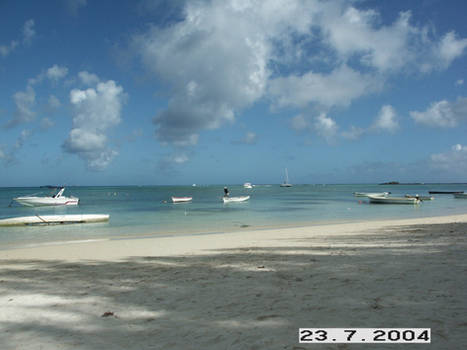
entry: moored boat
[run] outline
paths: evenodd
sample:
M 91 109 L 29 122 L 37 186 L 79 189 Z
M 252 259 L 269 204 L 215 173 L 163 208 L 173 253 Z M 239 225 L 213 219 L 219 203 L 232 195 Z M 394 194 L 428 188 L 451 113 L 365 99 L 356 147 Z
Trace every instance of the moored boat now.
M 189 202 L 192 201 L 192 197 L 174 197 L 172 196 L 171 198 L 173 203 Z
M 393 197 L 387 196 L 389 197 L 378 196 L 374 196 L 370 195 L 366 197 L 368 197 L 370 201 L 370 203 L 385 204 L 416 204 L 420 203 L 420 200 L 416 198 L 398 197 Z
M 460 194 L 465 192 L 462 191 L 430 191 L 427 193 L 432 194 Z
M 417 198 L 422 201 L 425 201 L 434 200 L 434 197 L 432 196 L 426 196 L 412 195 L 406 194 L 405 197 L 408 198 Z
M 355 192 L 352 194 L 356 197 L 360 197 L 375 196 L 380 196 L 385 197 L 389 195 L 390 193 L 391 192 L 387 192 L 371 193 L 359 192 Z
M 454 194 L 453 194 L 455 198 L 467 199 L 467 193 L 456 193 Z
M 280 183 L 280 187 L 292 187 L 292 184 L 289 183 L 288 172 L 287 168 L 285 168 L 285 180 L 281 185 Z
M 71 215 L 40 215 L 20 217 L 9 218 L 0 220 L 0 226 L 42 225 L 62 224 L 85 223 L 91 223 L 104 222 L 109 220 L 110 216 L 107 214 L 75 214 Z
M 246 201 L 251 197 L 249 196 L 244 196 L 232 197 L 225 196 L 223 197 L 223 201 L 224 203 L 237 202 L 241 202 Z
M 244 183 L 243 187 L 247 189 L 252 189 L 253 187 L 251 183 L 247 182 L 245 183 Z
M 80 199 L 72 196 L 70 197 L 63 196 L 63 192 L 65 191 L 65 187 L 55 187 L 59 190 L 55 195 L 51 196 L 25 196 L 13 198 L 13 200 L 25 206 L 32 206 L 30 207 L 39 206 L 49 206 L 70 205 L 78 205 Z

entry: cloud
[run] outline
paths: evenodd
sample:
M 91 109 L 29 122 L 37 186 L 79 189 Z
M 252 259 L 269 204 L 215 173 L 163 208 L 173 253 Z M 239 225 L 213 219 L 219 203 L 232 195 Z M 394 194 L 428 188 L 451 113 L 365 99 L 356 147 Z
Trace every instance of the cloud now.
M 50 95 L 48 100 L 48 104 L 50 108 L 55 109 L 59 108 L 61 105 L 61 103 L 59 99 L 54 95 Z
M 35 77 L 28 79 L 27 85 L 25 91 L 19 91 L 14 94 L 13 97 L 16 108 L 13 118 L 6 123 L 3 127 L 10 128 L 19 124 L 31 122 L 35 120 L 36 113 L 34 109 L 36 102 L 36 93 L 34 87 L 46 78 L 47 78 L 56 83 L 67 75 L 68 71 L 67 67 L 54 65 L 45 71 L 43 71 Z M 60 106 L 60 102 L 56 96 L 50 94 L 48 101 L 49 107 L 53 108 L 57 108 Z
M 18 45 L 18 42 L 14 40 L 12 40 L 9 45 L 0 45 L 0 55 L 4 57 L 8 56 L 11 52 L 13 52 Z
M 248 145 L 255 144 L 256 144 L 257 140 L 257 136 L 256 133 L 252 132 L 247 132 L 245 136 L 242 141 L 243 141 L 244 144 L 250 144 Z
M 46 75 L 49 80 L 56 82 L 61 79 L 65 77 L 68 73 L 68 68 L 63 66 L 59 66 L 55 64 L 47 70 Z
M 437 102 L 433 102 L 427 110 L 423 112 L 411 111 L 410 115 L 416 123 L 422 124 L 433 127 L 443 127 L 447 128 L 456 126 L 463 120 L 467 119 L 467 97 L 459 97 L 455 102 L 451 102 L 444 100 Z
M 15 144 L 9 148 L 11 150 L 7 150 L 5 146 L 0 145 L 0 158 L 6 165 L 10 165 L 16 162 L 17 162 L 17 160 L 16 153 L 23 147 L 25 143 L 32 134 L 32 131 L 27 129 L 23 129 L 20 134 L 17 138 Z
M 348 106 L 355 99 L 365 95 L 379 91 L 383 85 L 383 81 L 379 78 L 366 74 L 362 74 L 343 64 L 328 74 L 324 74 L 309 72 L 301 76 L 290 76 L 273 79 L 270 83 L 269 92 L 271 97 L 275 99 L 273 103 L 281 107 L 305 107 L 310 104 L 314 103 L 328 107 L 339 106 Z
M 430 158 L 432 168 L 437 169 L 448 172 L 453 174 L 464 175 L 467 171 L 467 146 L 459 144 L 455 144 L 457 145 L 453 145 L 450 151 L 442 153 L 432 154 Z
M 78 76 L 80 80 L 84 85 L 93 86 L 100 82 L 100 80 L 96 74 L 90 73 L 86 71 L 82 71 L 78 73 Z
M 399 124 L 397 120 L 397 116 L 396 112 L 392 106 L 388 105 L 383 105 L 376 119 L 371 128 L 371 129 L 375 130 L 379 130 L 393 132 L 399 128 Z
M 367 130 L 362 128 L 357 127 L 352 125 L 349 130 L 341 132 L 341 136 L 345 139 L 350 140 L 356 140 L 358 139 L 367 132 Z
M 316 117 L 313 125 L 317 133 L 326 139 L 327 142 L 333 142 L 338 130 L 338 127 L 336 123 L 333 119 L 328 117 L 323 113 L 322 113 L 317 117 Z
M 232 141 L 232 144 L 238 144 L 251 145 L 256 144 L 257 140 L 257 136 L 256 133 L 249 131 L 248 130 L 242 139 L 238 140 Z
M 35 37 L 36 33 L 34 29 L 34 27 L 35 23 L 33 19 L 30 19 L 26 21 L 23 27 L 23 43 L 27 45 L 29 45 L 34 37 Z
M 126 99 L 126 95 L 122 87 L 117 85 L 114 81 L 110 80 L 106 82 L 100 82 L 95 89 L 89 88 L 85 90 L 73 89 L 70 93 L 70 100 L 73 110 L 73 127 L 63 145 L 65 151 L 76 154 L 81 158 L 86 161 L 89 169 L 96 170 L 103 170 L 119 152 L 108 148 L 107 131 L 120 123 L 122 106 Z
M 78 14 L 79 9 L 86 6 L 87 4 L 87 0 L 66 0 L 66 6 L 68 10 L 70 13 L 71 14 L 75 16 Z
M 170 8 L 173 20 L 163 20 L 133 38 L 132 47 L 148 70 L 162 81 L 164 92 L 170 96 L 168 106 L 156 112 L 153 121 L 157 138 L 161 143 L 177 147 L 196 145 L 201 130 L 214 129 L 233 122 L 238 113 L 258 101 L 269 101 L 274 108 L 312 109 L 326 113 L 337 107 L 347 107 L 355 100 L 381 91 L 392 74 L 429 72 L 435 69 L 445 69 L 466 50 L 466 39 L 460 38 L 453 31 L 438 37 L 435 30 L 411 23 L 411 12 L 402 12 L 392 23 L 382 24 L 381 15 L 375 10 L 358 8 L 359 2 L 349 2 L 337 0 L 321 1 L 278 0 L 274 1 L 208 1 L 178 2 Z M 396 124 L 395 117 L 385 114 L 377 124 L 380 129 L 394 130 Z M 318 128 L 315 122 L 313 129 L 327 135 L 333 128 L 322 117 Z M 140 6 L 161 9 L 161 2 L 146 2 Z M 358 133 L 355 128 L 352 133 L 355 137 Z M 291 123 L 299 123 L 298 118 Z
M 36 114 L 33 109 L 35 104 L 35 97 L 36 97 L 34 89 L 28 85 L 25 91 L 20 91 L 16 92 L 13 96 L 14 102 L 16 106 L 16 110 L 14 116 L 15 117 L 6 123 L 5 128 L 11 128 L 17 126 L 18 124 L 30 122 L 34 120 Z
M 337 124 L 332 118 L 328 117 L 324 112 L 318 115 L 313 117 L 307 117 L 302 114 L 300 114 L 292 118 L 291 123 L 292 128 L 298 131 L 305 131 L 314 132 L 325 139 L 328 143 L 332 143 L 337 140 L 338 134 L 338 130 L 339 128 Z
M 448 67 L 452 62 L 455 59 L 461 56 L 467 46 L 467 39 L 458 39 L 456 33 L 452 31 L 446 34 L 438 44 L 436 47 L 434 55 L 438 58 L 438 66 L 443 69 Z
M 54 126 L 56 124 L 53 121 L 46 117 L 45 117 L 41 119 L 40 125 L 41 129 L 46 130 Z
M 22 41 L 23 45 L 29 45 L 34 37 L 36 33 L 34 29 L 34 20 L 32 19 L 28 19 L 23 26 L 22 37 Z M 21 39 L 17 39 L 19 40 L 12 40 L 11 39 L 10 44 L 4 45 L 0 45 L 0 54 L 2 57 L 6 57 L 14 51 L 19 45 L 19 41 L 21 41 Z

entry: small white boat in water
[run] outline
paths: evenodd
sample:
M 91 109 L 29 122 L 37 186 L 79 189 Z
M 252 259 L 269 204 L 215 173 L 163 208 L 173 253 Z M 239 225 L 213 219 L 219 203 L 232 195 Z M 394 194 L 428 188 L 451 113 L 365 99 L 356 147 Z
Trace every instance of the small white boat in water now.
M 189 202 L 192 201 L 192 197 L 171 197 L 173 203 Z
M 75 214 L 73 215 L 40 215 L 22 217 L 18 217 L 3 219 L 0 220 L 0 226 L 42 225 L 62 224 L 91 223 L 104 222 L 109 220 L 109 214 Z
M 243 187 L 247 189 L 252 189 L 253 187 L 251 183 L 247 182 L 245 183 L 244 183 Z
M 13 198 L 13 200 L 25 206 L 49 206 L 70 205 L 78 205 L 79 201 L 79 198 L 73 197 L 69 197 L 63 196 L 63 192 L 65 191 L 65 187 L 57 187 L 58 191 L 55 195 L 51 196 L 25 196 L 21 197 Z
M 385 204 L 419 204 L 420 200 L 416 198 L 399 197 L 381 196 L 367 195 L 368 199 L 369 197 L 370 203 Z
M 292 184 L 289 183 L 288 172 L 287 167 L 285 170 L 285 180 L 281 185 L 280 183 L 280 187 L 292 187 Z
M 455 198 L 466 199 L 467 199 L 467 193 L 457 193 L 453 194 Z
M 223 202 L 225 203 L 236 202 L 240 202 L 247 201 L 250 197 L 251 196 L 246 196 L 230 197 L 224 196 L 223 198 Z
M 361 197 L 376 196 L 387 197 L 390 193 L 391 192 L 387 192 L 371 193 L 359 192 L 355 192 L 352 194 L 356 197 Z

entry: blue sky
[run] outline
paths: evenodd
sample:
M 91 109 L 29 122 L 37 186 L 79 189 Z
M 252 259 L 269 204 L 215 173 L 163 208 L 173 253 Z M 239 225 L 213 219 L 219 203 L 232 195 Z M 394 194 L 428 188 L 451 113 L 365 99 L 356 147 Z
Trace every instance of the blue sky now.
M 162 1 L 158 0 L 122 1 L 89 0 L 11 1 L 0 1 L 0 186 L 31 186 L 49 184 L 87 185 L 138 185 L 234 183 L 281 183 L 287 167 L 291 183 L 376 183 L 393 180 L 404 182 L 467 182 L 467 39 L 467 2 L 450 0 L 392 1 L 293 1 Z

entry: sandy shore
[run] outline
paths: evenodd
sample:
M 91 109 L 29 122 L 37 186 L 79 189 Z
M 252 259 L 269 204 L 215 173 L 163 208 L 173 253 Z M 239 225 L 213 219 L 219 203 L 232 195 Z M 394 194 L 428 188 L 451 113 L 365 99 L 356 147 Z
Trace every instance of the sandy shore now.
M 392 221 L 385 221 L 252 231 L 248 230 L 233 233 L 124 240 L 109 240 L 0 251 L 0 350 L 25 349 L 246 349 L 465 349 L 467 345 L 467 215 Z M 431 328 L 432 345 L 420 344 L 298 344 L 299 327 L 328 328 L 340 327 Z

